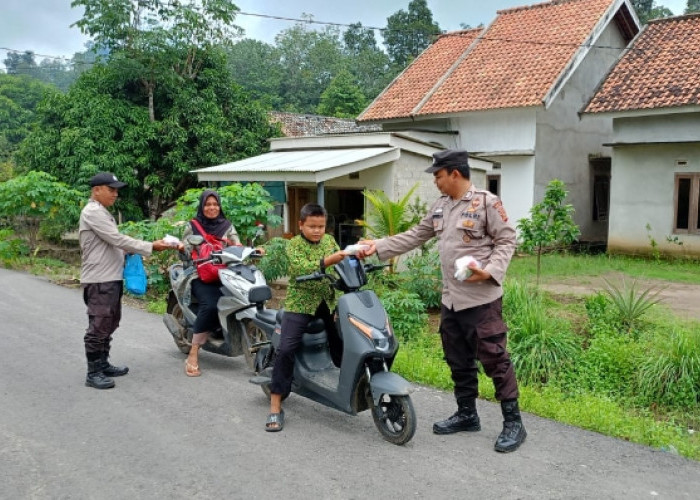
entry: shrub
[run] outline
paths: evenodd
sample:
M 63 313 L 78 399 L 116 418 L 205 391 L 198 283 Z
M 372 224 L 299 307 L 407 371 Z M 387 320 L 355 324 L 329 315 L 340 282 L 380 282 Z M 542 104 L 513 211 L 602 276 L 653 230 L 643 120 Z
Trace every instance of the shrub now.
M 509 348 L 518 378 L 526 384 L 543 384 L 552 379 L 554 375 L 569 368 L 580 352 L 580 343 L 566 321 L 550 314 L 545 305 L 542 295 L 535 289 L 522 284 L 517 281 L 506 282 L 504 293 L 504 308 L 509 327 Z
M 0 259 L 5 265 L 21 256 L 25 256 L 29 254 L 29 248 L 24 240 L 18 237 L 12 229 L 0 229 Z
M 288 258 L 286 252 L 288 240 L 279 237 L 275 237 L 268 241 L 264 246 L 266 253 L 260 260 L 257 265 L 267 280 L 269 282 L 288 275 Z
M 645 404 L 652 405 L 662 404 L 670 407 L 685 408 L 697 408 L 700 403 L 700 329 L 689 330 L 677 327 L 667 336 L 660 336 L 656 338 L 639 369 L 636 382 L 637 392 Z
M 417 337 L 427 326 L 428 316 L 425 311 L 425 306 L 421 300 L 416 294 L 403 290 L 396 290 L 384 289 L 381 293 L 380 298 L 389 316 L 395 335 L 404 340 L 409 340 Z
M 607 280 L 605 280 L 607 286 L 605 290 L 616 310 L 618 318 L 620 322 L 628 334 L 631 334 L 639 319 L 648 309 L 662 300 L 658 297 L 662 290 L 655 290 L 652 286 L 639 292 L 638 293 L 636 280 L 629 285 L 624 280 L 621 288 L 616 287 Z
M 426 252 L 409 257 L 405 263 L 407 270 L 399 273 L 405 289 L 418 295 L 426 307 L 434 309 L 440 307 L 442 294 L 442 276 L 438 252 Z

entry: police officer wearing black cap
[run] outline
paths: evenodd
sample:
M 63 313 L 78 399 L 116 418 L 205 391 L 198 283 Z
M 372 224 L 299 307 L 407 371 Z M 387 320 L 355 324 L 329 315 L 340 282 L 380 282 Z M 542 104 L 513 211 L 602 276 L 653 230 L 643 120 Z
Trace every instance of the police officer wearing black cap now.
M 494 382 L 496 399 L 500 401 L 504 419 L 503 428 L 495 444 L 495 450 L 501 452 L 513 452 L 525 441 L 526 433 L 518 407 L 519 392 L 513 366 L 506 348 L 506 326 L 502 318 L 502 283 L 516 244 L 516 234 L 498 197 L 490 192 L 475 188 L 470 179 L 469 156 L 466 150 L 446 150 L 433 154 L 433 164 L 425 171 L 434 175 L 434 182 L 443 195 L 432 206 L 420 223 L 404 233 L 374 241 L 366 240 L 358 243 L 370 245 L 363 257 L 376 252 L 380 259 L 387 259 L 414 249 L 433 237 L 437 237 L 443 280 L 440 332 L 445 358 L 451 370 L 458 410 L 450 417 L 433 425 L 433 432 L 437 434 L 450 434 L 462 431 L 475 432 L 481 429 L 476 404 L 478 394 L 477 359 L 481 362 L 485 372 Z M 467 269 L 457 269 L 455 261 L 462 258 L 472 260 Z
M 92 177 L 89 183 L 91 187 L 91 198 L 81 212 L 79 227 L 79 237 L 82 257 L 81 272 L 81 283 L 84 301 L 87 306 L 88 324 L 84 339 L 88 367 L 85 385 L 99 389 L 113 388 L 115 384 L 111 377 L 123 376 L 129 372 L 128 367 L 113 366 L 108 361 L 112 336 L 119 324 L 121 316 L 121 300 L 123 292 L 123 273 L 125 252 L 149 256 L 152 252 L 177 248 L 159 240 L 151 242 L 138 240 L 119 233 L 115 220 L 107 209 L 114 204 L 118 196 L 118 190 L 127 185 L 110 172 L 101 172 Z

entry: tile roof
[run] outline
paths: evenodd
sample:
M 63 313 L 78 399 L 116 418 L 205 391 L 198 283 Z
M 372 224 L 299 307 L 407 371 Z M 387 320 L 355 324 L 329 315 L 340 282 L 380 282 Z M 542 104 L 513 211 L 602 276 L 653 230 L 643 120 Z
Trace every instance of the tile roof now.
M 499 11 L 496 20 L 483 31 L 452 32 L 442 36 L 394 81 L 358 118 L 358 122 L 515 107 L 540 106 L 575 54 L 588 39 L 593 30 L 618 0 L 553 0 L 548 2 Z
M 287 137 L 296 137 L 315 136 L 319 135 L 381 131 L 381 126 L 368 124 L 358 125 L 353 119 L 345 119 L 325 116 L 272 111 L 268 113 L 271 123 L 280 123 L 283 134 Z
M 587 107 L 585 112 L 591 113 L 665 108 L 700 104 L 700 14 L 694 14 L 651 21 L 610 73 Z
M 358 118 L 358 121 L 366 121 L 409 116 L 424 98 L 482 31 L 481 29 L 454 32 L 441 36 L 430 46 L 390 84 Z

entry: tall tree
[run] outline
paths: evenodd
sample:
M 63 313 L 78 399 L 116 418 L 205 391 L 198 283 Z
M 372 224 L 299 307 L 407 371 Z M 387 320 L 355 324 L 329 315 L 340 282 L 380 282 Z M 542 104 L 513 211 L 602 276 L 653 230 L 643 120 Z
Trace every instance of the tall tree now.
M 282 69 L 281 93 L 286 109 L 290 111 L 315 113 L 320 100 L 321 93 L 328 87 L 333 77 L 346 66 L 342 53 L 342 47 L 338 29 L 333 27 L 327 27 L 322 31 L 309 30 L 307 23 L 298 23 L 292 27 L 279 33 L 275 40 L 277 48 L 280 52 L 280 62 Z
M 672 11 L 662 5 L 657 5 L 655 0 L 632 0 L 632 3 L 639 18 L 642 24 L 646 24 L 651 19 L 668 17 L 673 15 Z
M 138 82 L 124 68 L 123 62 L 115 60 L 84 73 L 65 95 L 57 94 L 50 97 L 37 110 L 39 123 L 23 143 L 17 159 L 25 168 L 45 171 L 74 186 L 86 186 L 90 177 L 100 170 L 112 171 L 129 185 L 124 189 L 117 206 L 129 220 L 158 216 L 189 188 L 196 186 L 196 179 L 190 172 L 194 169 L 210 166 L 260 154 L 268 149 L 267 139 L 275 134 L 275 129 L 268 124 L 266 112 L 236 85 L 226 67 L 225 55 L 221 52 L 208 51 L 202 55 L 202 62 L 197 78 L 159 79 L 154 98 L 158 113 L 156 122 L 150 120 L 147 102 L 140 91 Z
M 698 12 L 700 12 L 700 0 L 687 0 L 687 5 L 685 10 L 684 13 L 687 14 Z
M 281 87 L 283 70 L 280 61 L 280 51 L 272 45 L 254 39 L 245 39 L 240 41 L 227 50 L 228 67 L 235 81 L 250 93 L 252 97 L 264 103 L 271 108 L 278 109 L 282 108 Z
M 140 83 L 148 98 L 150 120 L 155 121 L 154 95 L 156 83 L 164 73 L 190 79 L 195 78 L 202 67 L 206 51 L 216 46 L 227 45 L 243 31 L 233 23 L 239 8 L 228 0 L 182 0 L 169 2 L 162 0 L 73 0 L 71 7 L 84 7 L 85 11 L 82 19 L 75 23 L 83 33 L 90 35 L 98 46 L 107 49 L 124 63 L 124 70 L 139 78 Z
M 406 66 L 426 48 L 431 44 L 435 36 L 440 33 L 440 27 L 433 19 L 432 13 L 427 4 L 427 0 L 411 0 L 408 6 L 408 11 L 400 10 L 387 19 L 387 25 L 384 35 L 384 42 L 388 53 L 393 63 L 401 68 Z
M 29 133 L 34 120 L 36 108 L 45 95 L 53 93 L 54 89 L 27 75 L 6 75 L 0 74 L 0 162 L 6 162 L 11 160 L 19 145 Z
M 15 75 L 20 74 L 26 74 L 33 75 L 37 67 L 34 52 L 30 51 L 26 51 L 22 53 L 18 52 L 8 52 L 6 57 L 3 61 L 6 68 L 7 74 L 11 74 Z
M 388 55 L 379 48 L 373 30 L 362 27 L 362 23 L 354 23 L 343 33 L 343 51 L 347 60 L 347 68 L 354 78 L 356 84 L 367 98 L 372 99 L 378 95 L 393 79 L 398 72 L 391 69 Z
M 348 70 L 341 70 L 322 94 L 318 110 L 318 114 L 343 118 L 354 118 L 364 109 L 367 104 L 366 98 L 359 87 L 354 83 L 353 77 Z

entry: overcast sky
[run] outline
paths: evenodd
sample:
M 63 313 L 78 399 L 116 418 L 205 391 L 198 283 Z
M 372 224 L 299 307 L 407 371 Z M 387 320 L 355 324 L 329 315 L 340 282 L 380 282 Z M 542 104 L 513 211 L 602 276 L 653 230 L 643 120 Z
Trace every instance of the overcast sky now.
M 69 26 L 81 18 L 82 10 L 70 8 L 71 0 L 0 0 L 0 69 L 8 50 L 34 51 L 39 62 L 44 56 L 60 56 L 70 58 L 76 52 L 83 51 L 87 38 L 75 27 Z M 409 0 L 233 0 L 242 12 L 299 19 L 304 13 L 313 15 L 314 20 L 348 24 L 360 21 L 364 26 L 384 27 L 389 16 L 401 9 L 407 10 Z M 428 5 L 442 30 L 459 30 L 461 22 L 475 27 L 481 23 L 487 24 L 493 20 L 497 10 L 517 6 L 527 5 L 539 2 L 524 0 L 428 0 Z M 245 28 L 246 36 L 272 43 L 276 34 L 293 25 L 294 21 L 284 21 L 240 14 L 235 23 Z M 676 14 L 682 14 L 688 0 L 657 0 L 657 4 L 665 5 Z M 377 39 L 381 44 L 381 37 L 377 33 Z

